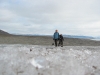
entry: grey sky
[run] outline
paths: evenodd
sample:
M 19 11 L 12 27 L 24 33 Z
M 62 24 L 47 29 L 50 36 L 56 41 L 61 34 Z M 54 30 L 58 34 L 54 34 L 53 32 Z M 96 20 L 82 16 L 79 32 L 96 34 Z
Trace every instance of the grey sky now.
M 100 0 L 0 0 L 0 29 L 2 29 L 10 33 L 28 34 L 53 34 L 56 28 L 57 29 L 59 30 L 59 33 L 71 35 L 83 35 L 96 36 L 100 36 L 100 4 Z

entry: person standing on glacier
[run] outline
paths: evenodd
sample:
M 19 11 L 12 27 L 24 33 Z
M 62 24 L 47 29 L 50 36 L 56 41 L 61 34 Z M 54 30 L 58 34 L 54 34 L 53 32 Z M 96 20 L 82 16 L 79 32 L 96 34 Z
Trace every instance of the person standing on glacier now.
M 63 47 L 63 43 L 64 39 L 61 33 L 59 36 L 59 46 Z
M 55 30 L 55 32 L 53 36 L 53 39 L 55 43 L 55 47 L 59 46 L 58 45 L 57 43 L 59 39 L 59 35 L 58 30 Z

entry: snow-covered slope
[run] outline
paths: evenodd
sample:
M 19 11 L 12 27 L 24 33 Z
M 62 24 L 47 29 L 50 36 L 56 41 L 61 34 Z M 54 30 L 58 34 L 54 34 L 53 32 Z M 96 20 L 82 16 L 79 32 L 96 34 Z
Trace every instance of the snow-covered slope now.
M 89 46 L 90 47 L 86 46 L 69 46 L 61 47 L 47 46 L 29 45 L 22 45 L 18 44 L 20 45 L 0 45 L 0 75 L 100 75 L 100 47 L 96 46 L 95 47 Z
M 10 34 L 2 30 L 0 30 L 0 35 L 10 35 Z

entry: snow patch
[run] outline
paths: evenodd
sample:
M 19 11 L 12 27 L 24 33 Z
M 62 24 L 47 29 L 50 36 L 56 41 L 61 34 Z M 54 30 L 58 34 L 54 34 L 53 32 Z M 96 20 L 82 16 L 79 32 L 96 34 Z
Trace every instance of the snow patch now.
M 42 66 L 37 62 L 42 62 L 39 60 L 37 61 L 33 58 L 31 61 L 31 63 L 34 67 L 39 68 L 43 68 L 43 66 Z

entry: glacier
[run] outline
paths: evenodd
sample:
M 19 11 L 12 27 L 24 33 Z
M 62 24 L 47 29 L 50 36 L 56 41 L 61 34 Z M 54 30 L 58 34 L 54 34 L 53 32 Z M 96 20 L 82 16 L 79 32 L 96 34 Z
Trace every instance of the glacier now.
M 57 47 L 51 46 L 33 45 L 15 44 L 0 44 L 0 75 L 100 75 L 100 47 L 98 46 L 71 46 Z

